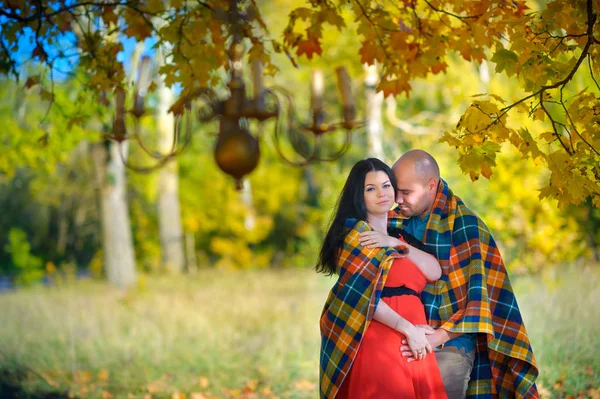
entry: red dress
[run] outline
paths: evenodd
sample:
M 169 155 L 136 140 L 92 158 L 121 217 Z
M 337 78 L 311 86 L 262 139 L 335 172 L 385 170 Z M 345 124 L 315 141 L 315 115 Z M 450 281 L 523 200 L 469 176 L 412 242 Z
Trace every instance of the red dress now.
M 414 399 L 447 399 L 434 353 L 427 355 L 425 360 L 409 362 L 402 356 L 400 349 L 404 335 L 373 319 L 365 333 L 349 373 L 342 384 L 336 398 L 361 399 L 371 398 L 376 399 L 401 398 Z M 391 267 L 385 286 L 390 287 L 405 286 L 419 293 L 423 290 L 426 280 L 423 274 L 414 263 L 406 258 L 395 259 Z M 392 309 L 413 324 L 427 324 L 423 305 L 418 296 L 412 295 L 402 295 L 382 298 Z

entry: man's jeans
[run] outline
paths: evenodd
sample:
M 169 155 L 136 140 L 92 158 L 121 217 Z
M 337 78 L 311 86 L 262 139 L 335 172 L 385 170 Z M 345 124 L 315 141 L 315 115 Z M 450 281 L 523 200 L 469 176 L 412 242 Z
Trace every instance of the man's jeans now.
M 465 398 L 469 380 L 475 357 L 475 349 L 467 353 L 463 348 L 459 349 L 454 346 L 447 346 L 435 351 L 436 357 L 448 399 L 461 399 Z

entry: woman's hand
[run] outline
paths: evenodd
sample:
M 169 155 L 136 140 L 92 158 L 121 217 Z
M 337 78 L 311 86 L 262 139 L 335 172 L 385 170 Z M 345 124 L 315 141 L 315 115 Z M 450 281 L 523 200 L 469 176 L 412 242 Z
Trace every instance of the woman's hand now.
M 403 243 L 398 239 L 377 231 L 367 231 L 359 234 L 359 243 L 364 247 L 368 248 L 389 247 L 394 247 Z
M 416 326 L 412 328 L 405 332 L 406 340 L 415 360 L 420 360 L 424 359 L 427 354 L 433 352 L 433 349 L 426 336 L 434 333 L 434 330 L 427 327 L 420 326 Z

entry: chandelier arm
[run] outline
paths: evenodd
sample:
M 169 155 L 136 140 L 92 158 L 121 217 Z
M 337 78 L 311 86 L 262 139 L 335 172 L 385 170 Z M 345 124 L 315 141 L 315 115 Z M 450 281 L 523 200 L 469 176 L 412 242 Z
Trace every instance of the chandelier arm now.
M 317 156 L 311 159 L 312 161 L 325 162 L 332 162 L 337 160 L 341 158 L 348 150 L 350 148 L 351 142 L 352 131 L 348 130 L 346 133 L 346 137 L 341 149 L 330 157 L 326 158 L 320 157 Z
M 135 166 L 128 162 L 125 157 L 122 148 L 121 144 L 123 143 L 118 143 L 118 150 L 121 160 L 126 167 L 131 170 L 138 173 L 146 173 L 144 174 L 150 173 L 160 168 L 168 162 L 172 157 L 171 155 L 158 160 L 156 164 L 151 166 L 145 167 Z
M 287 158 L 284 154 L 281 148 L 280 141 L 280 117 L 281 116 L 277 115 L 275 121 L 274 139 L 274 143 L 275 149 L 280 158 L 286 163 L 292 166 L 300 167 L 305 166 L 309 163 L 305 160 L 301 161 L 293 161 Z
M 275 149 L 280 158 L 286 163 L 292 166 L 300 167 L 308 165 L 310 163 L 305 159 L 302 161 L 294 161 L 285 156 L 281 148 L 280 139 L 280 116 L 279 111 L 275 119 L 274 138 L 274 143 Z M 293 105 L 289 96 L 284 92 L 280 93 L 288 100 L 288 127 L 291 127 L 293 122 Z M 271 94 L 274 98 L 278 110 L 281 110 L 281 103 L 279 99 L 274 90 L 268 89 L 265 93 Z
M 156 160 L 162 160 L 165 156 L 157 151 L 150 150 L 142 141 L 140 128 L 139 121 L 137 121 L 134 125 L 134 133 L 133 137 L 139 146 L 143 151 L 145 153 L 150 157 Z

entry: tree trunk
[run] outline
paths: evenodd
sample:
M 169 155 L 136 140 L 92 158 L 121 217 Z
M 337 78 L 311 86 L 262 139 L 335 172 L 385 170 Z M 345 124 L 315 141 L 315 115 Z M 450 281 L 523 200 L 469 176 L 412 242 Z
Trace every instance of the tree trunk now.
M 365 66 L 366 73 L 365 84 L 365 89 L 367 109 L 367 123 L 368 145 L 368 155 L 384 161 L 383 140 L 382 108 L 384 97 L 382 92 L 376 93 L 376 87 L 379 81 L 379 75 L 375 64 L 370 66 Z
M 252 189 L 250 181 L 247 178 L 243 180 L 243 184 L 242 189 L 240 193 L 240 201 L 244 204 L 246 213 L 244 223 L 245 228 L 249 231 L 253 230 L 256 224 L 256 220 L 255 215 L 253 204 L 253 198 Z
M 159 176 L 158 210 L 159 220 L 159 232 L 162 256 L 162 262 L 168 271 L 178 273 L 182 272 L 185 264 L 185 258 L 183 240 L 183 233 L 178 188 L 178 169 L 177 160 L 173 159 L 160 169 Z M 174 116 L 169 111 L 174 99 L 173 91 L 161 82 L 158 89 L 157 124 L 159 139 L 159 147 L 161 152 L 166 153 L 170 151 L 174 135 Z M 158 56 L 159 66 L 163 58 Z
M 135 259 L 127 199 L 125 167 L 119 154 L 119 149 L 117 143 L 107 142 L 96 144 L 91 148 L 96 172 L 100 201 L 102 228 L 104 266 L 107 279 L 110 283 L 125 288 L 136 282 L 136 274 Z M 127 143 L 123 143 L 123 151 L 127 152 Z
M 198 270 L 198 266 L 196 254 L 194 233 L 190 232 L 186 232 L 185 236 L 186 238 L 186 244 L 185 246 L 186 250 L 186 254 L 187 272 L 190 274 L 195 274 Z

